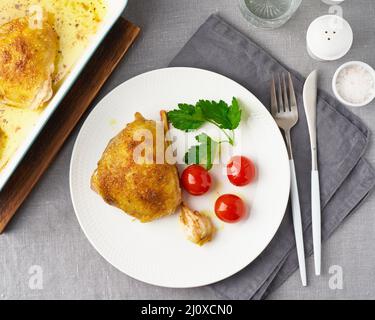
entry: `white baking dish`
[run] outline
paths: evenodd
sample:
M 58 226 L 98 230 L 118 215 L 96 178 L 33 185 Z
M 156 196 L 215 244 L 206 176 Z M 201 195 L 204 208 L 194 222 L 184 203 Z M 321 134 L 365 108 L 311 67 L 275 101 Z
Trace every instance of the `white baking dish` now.
M 20 162 L 42 129 L 76 80 L 87 63 L 97 48 L 126 7 L 128 0 L 106 0 L 107 4 L 107 10 L 105 18 L 96 34 L 92 38 L 89 44 L 79 60 L 77 61 L 75 65 L 45 109 L 42 113 L 34 127 L 13 156 L 0 173 L 0 192 L 17 167 Z

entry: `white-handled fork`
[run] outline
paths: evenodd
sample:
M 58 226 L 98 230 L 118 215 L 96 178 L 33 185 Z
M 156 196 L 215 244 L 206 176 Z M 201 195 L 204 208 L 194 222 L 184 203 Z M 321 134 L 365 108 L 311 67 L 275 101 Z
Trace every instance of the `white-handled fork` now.
M 271 85 L 271 111 L 274 118 L 279 127 L 284 131 L 288 153 L 291 173 L 291 198 L 293 222 L 296 244 L 298 260 L 301 278 L 303 286 L 307 285 L 305 258 L 302 221 L 299 198 L 298 188 L 291 141 L 290 131 L 295 126 L 298 121 L 298 109 L 293 84 L 290 73 L 288 73 L 288 81 L 285 80 L 285 75 L 277 76 L 278 80 L 277 91 L 276 88 L 275 78 L 273 77 Z

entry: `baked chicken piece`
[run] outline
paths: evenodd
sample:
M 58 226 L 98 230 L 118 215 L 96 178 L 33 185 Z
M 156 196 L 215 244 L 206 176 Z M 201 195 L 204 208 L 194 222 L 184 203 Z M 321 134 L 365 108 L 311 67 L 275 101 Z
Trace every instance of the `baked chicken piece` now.
M 146 120 L 140 113 L 136 113 L 134 122 L 128 124 L 124 130 L 111 140 L 105 150 L 91 179 L 91 187 L 95 191 L 109 204 L 118 207 L 126 213 L 138 219 L 142 222 L 149 222 L 156 219 L 173 214 L 181 202 L 181 190 L 179 184 L 178 172 L 176 166 L 165 163 L 159 164 L 155 162 L 156 154 L 156 122 L 151 120 Z M 152 134 L 151 139 L 142 139 L 134 138 L 139 134 L 143 134 L 148 132 Z M 146 153 L 152 156 L 146 161 L 142 163 L 141 158 L 147 159 Z M 143 148 L 145 153 L 137 154 Z M 140 148 L 142 143 L 144 147 Z
M 38 26 L 33 26 L 29 24 L 30 18 L 25 17 L 10 21 L 0 27 L 0 103 L 19 108 L 30 109 L 36 109 L 49 100 L 50 100 L 53 94 L 52 83 L 52 78 L 55 68 L 55 62 L 58 51 L 58 37 L 52 26 L 46 19 Z

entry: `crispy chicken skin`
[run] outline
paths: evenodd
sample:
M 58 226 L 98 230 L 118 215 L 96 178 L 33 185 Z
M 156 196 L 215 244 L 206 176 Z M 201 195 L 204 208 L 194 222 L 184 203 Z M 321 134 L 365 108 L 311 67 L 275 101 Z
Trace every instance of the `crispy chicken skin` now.
M 55 62 L 58 50 L 58 36 L 49 22 L 45 19 L 42 23 L 41 28 L 29 26 L 29 18 L 19 18 L 0 26 L 0 102 L 10 106 L 27 109 L 36 109 L 51 98 L 53 94 L 52 83 L 52 78 L 55 68 Z
M 121 209 L 128 214 L 138 219 L 142 222 L 149 222 L 156 219 L 173 214 L 181 202 L 181 190 L 179 184 L 179 179 L 176 166 L 167 164 L 155 164 L 156 125 L 155 121 L 144 119 L 141 114 L 136 113 L 134 122 L 128 124 L 124 130 L 111 140 L 105 150 L 91 179 L 91 187 L 95 191 L 108 203 Z M 153 163 L 144 163 L 140 164 L 135 162 L 133 154 L 135 149 L 143 141 L 134 141 L 134 133 L 138 130 L 145 130 L 149 130 L 153 136 Z

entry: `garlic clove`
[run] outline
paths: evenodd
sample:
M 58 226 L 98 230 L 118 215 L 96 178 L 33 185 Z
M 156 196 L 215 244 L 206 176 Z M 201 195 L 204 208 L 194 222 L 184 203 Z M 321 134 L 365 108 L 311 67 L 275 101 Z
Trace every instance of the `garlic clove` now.
M 216 230 L 213 224 L 211 218 L 197 211 L 194 211 L 189 208 L 183 203 L 181 208 L 180 221 L 183 226 L 184 226 L 188 239 L 193 242 L 201 246 L 207 242 L 212 240 L 214 234 Z

